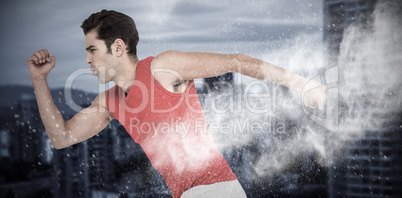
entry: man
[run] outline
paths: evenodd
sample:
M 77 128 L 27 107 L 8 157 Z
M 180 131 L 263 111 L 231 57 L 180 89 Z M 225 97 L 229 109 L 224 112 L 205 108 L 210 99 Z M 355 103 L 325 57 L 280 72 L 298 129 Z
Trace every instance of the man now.
M 55 66 L 55 57 L 45 49 L 36 51 L 28 60 L 28 65 L 41 117 L 51 142 L 56 149 L 61 149 L 88 139 L 102 130 L 113 119 L 119 120 L 136 143 L 140 144 L 153 165 L 163 176 L 174 197 L 196 196 L 233 197 L 245 197 L 245 194 L 236 177 L 218 150 L 210 133 L 195 89 L 193 79 L 217 76 L 230 72 L 237 72 L 258 79 L 276 82 L 300 92 L 306 90 L 311 90 L 305 93 L 305 104 L 310 107 L 323 109 L 326 98 L 325 87 L 316 82 L 310 83 L 304 78 L 276 66 L 245 55 L 237 54 L 223 54 L 167 51 L 154 57 L 150 57 L 143 60 L 138 60 L 136 46 L 139 39 L 135 24 L 132 18 L 119 12 L 103 10 L 93 14 L 81 24 L 85 35 L 85 45 L 87 51 L 86 62 L 90 65 L 90 69 L 101 83 L 115 82 L 116 86 L 98 95 L 90 106 L 78 113 L 72 118 L 65 122 L 53 102 L 47 82 L 47 75 Z

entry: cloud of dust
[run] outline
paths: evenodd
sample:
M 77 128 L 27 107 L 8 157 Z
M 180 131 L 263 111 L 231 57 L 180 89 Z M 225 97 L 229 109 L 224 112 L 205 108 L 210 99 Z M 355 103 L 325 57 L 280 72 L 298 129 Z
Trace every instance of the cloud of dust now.
M 238 76 L 235 81 L 235 85 L 216 93 L 205 94 L 201 96 L 207 116 L 212 124 L 211 130 L 220 149 L 224 152 L 239 151 L 239 148 L 247 148 L 250 162 L 253 168 L 250 177 L 254 174 L 263 175 L 279 172 L 305 155 L 314 155 L 317 162 L 323 166 L 334 165 L 338 160 L 346 142 L 357 141 L 369 130 L 375 130 L 381 128 L 387 120 L 394 118 L 388 114 L 401 109 L 402 103 L 400 90 L 402 71 L 401 67 L 402 61 L 401 47 L 402 43 L 402 30 L 401 3 L 397 1 L 379 2 L 372 15 L 373 19 L 371 28 L 359 22 L 353 23 L 344 32 L 337 67 L 331 68 L 325 68 L 331 63 L 326 63 L 324 50 L 320 35 L 301 35 L 290 41 L 288 46 L 266 54 L 261 58 L 301 75 L 327 84 L 327 106 L 324 111 L 314 110 L 303 108 L 300 94 L 277 85 L 267 82 L 255 81 Z M 325 122 L 320 123 L 310 117 L 315 114 Z

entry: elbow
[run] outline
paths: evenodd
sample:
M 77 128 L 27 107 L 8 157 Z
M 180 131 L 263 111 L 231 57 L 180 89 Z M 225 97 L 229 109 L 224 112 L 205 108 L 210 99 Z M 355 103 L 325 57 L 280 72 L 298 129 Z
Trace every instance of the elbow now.
M 64 147 L 57 146 L 53 144 L 53 146 L 56 150 L 60 150 L 66 148 Z
M 51 133 L 48 133 L 49 139 L 53 147 L 57 150 L 58 150 L 68 147 L 66 146 L 69 146 L 64 143 L 66 142 L 64 136 L 59 136 L 51 135 Z
M 67 145 L 70 143 L 68 133 L 69 129 L 66 123 L 63 124 L 65 125 L 60 125 L 63 127 L 58 127 L 56 124 L 56 128 L 49 128 L 51 127 L 46 128 L 46 132 L 51 143 L 53 147 L 57 150 L 59 150 L 67 147 L 71 145 Z
M 50 139 L 51 141 L 52 146 L 57 150 L 63 149 L 67 147 L 63 145 L 62 145 L 60 141 L 56 141 L 55 139 Z

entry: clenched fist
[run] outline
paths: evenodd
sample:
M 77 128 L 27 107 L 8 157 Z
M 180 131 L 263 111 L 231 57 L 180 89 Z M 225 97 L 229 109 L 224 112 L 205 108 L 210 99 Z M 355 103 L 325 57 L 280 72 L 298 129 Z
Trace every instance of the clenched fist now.
M 55 67 L 55 62 L 56 60 L 54 56 L 45 49 L 41 50 L 39 50 L 34 52 L 30 58 L 28 60 L 28 67 L 31 77 L 32 81 L 39 80 L 43 80 L 47 78 L 47 76 L 51 70 Z
M 317 108 L 321 110 L 323 110 L 325 106 L 326 102 L 326 86 L 322 85 L 321 86 L 315 87 L 314 88 L 305 90 L 303 97 L 304 105 L 311 108 Z

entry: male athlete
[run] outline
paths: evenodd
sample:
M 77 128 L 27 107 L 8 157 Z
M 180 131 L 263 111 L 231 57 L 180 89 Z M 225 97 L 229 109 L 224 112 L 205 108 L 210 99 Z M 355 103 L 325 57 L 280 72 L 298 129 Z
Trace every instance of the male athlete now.
M 115 82 L 116 86 L 98 95 L 90 106 L 78 113 L 72 118 L 65 122 L 53 102 L 47 82 L 47 75 L 55 66 L 55 57 L 45 49 L 36 51 L 28 60 L 28 65 L 41 117 L 51 142 L 56 149 L 61 149 L 83 141 L 93 136 L 105 128 L 112 119 L 118 119 L 136 143 L 140 144 L 153 166 L 160 172 L 174 197 L 246 197 L 245 193 L 225 159 L 219 152 L 206 123 L 204 115 L 194 85 L 193 79 L 217 76 L 230 72 L 236 72 L 258 79 L 275 82 L 300 92 L 307 90 L 304 94 L 304 101 L 306 106 L 323 109 L 326 99 L 326 87 L 317 83 L 308 83 L 309 80 L 279 67 L 242 54 L 225 54 L 167 51 L 156 56 L 138 60 L 136 47 L 139 40 L 137 29 L 132 18 L 124 14 L 114 11 L 103 10 L 93 14 L 80 25 L 85 33 L 86 62 L 90 65 L 90 69 L 101 83 Z M 304 90 L 305 85 L 312 86 Z

